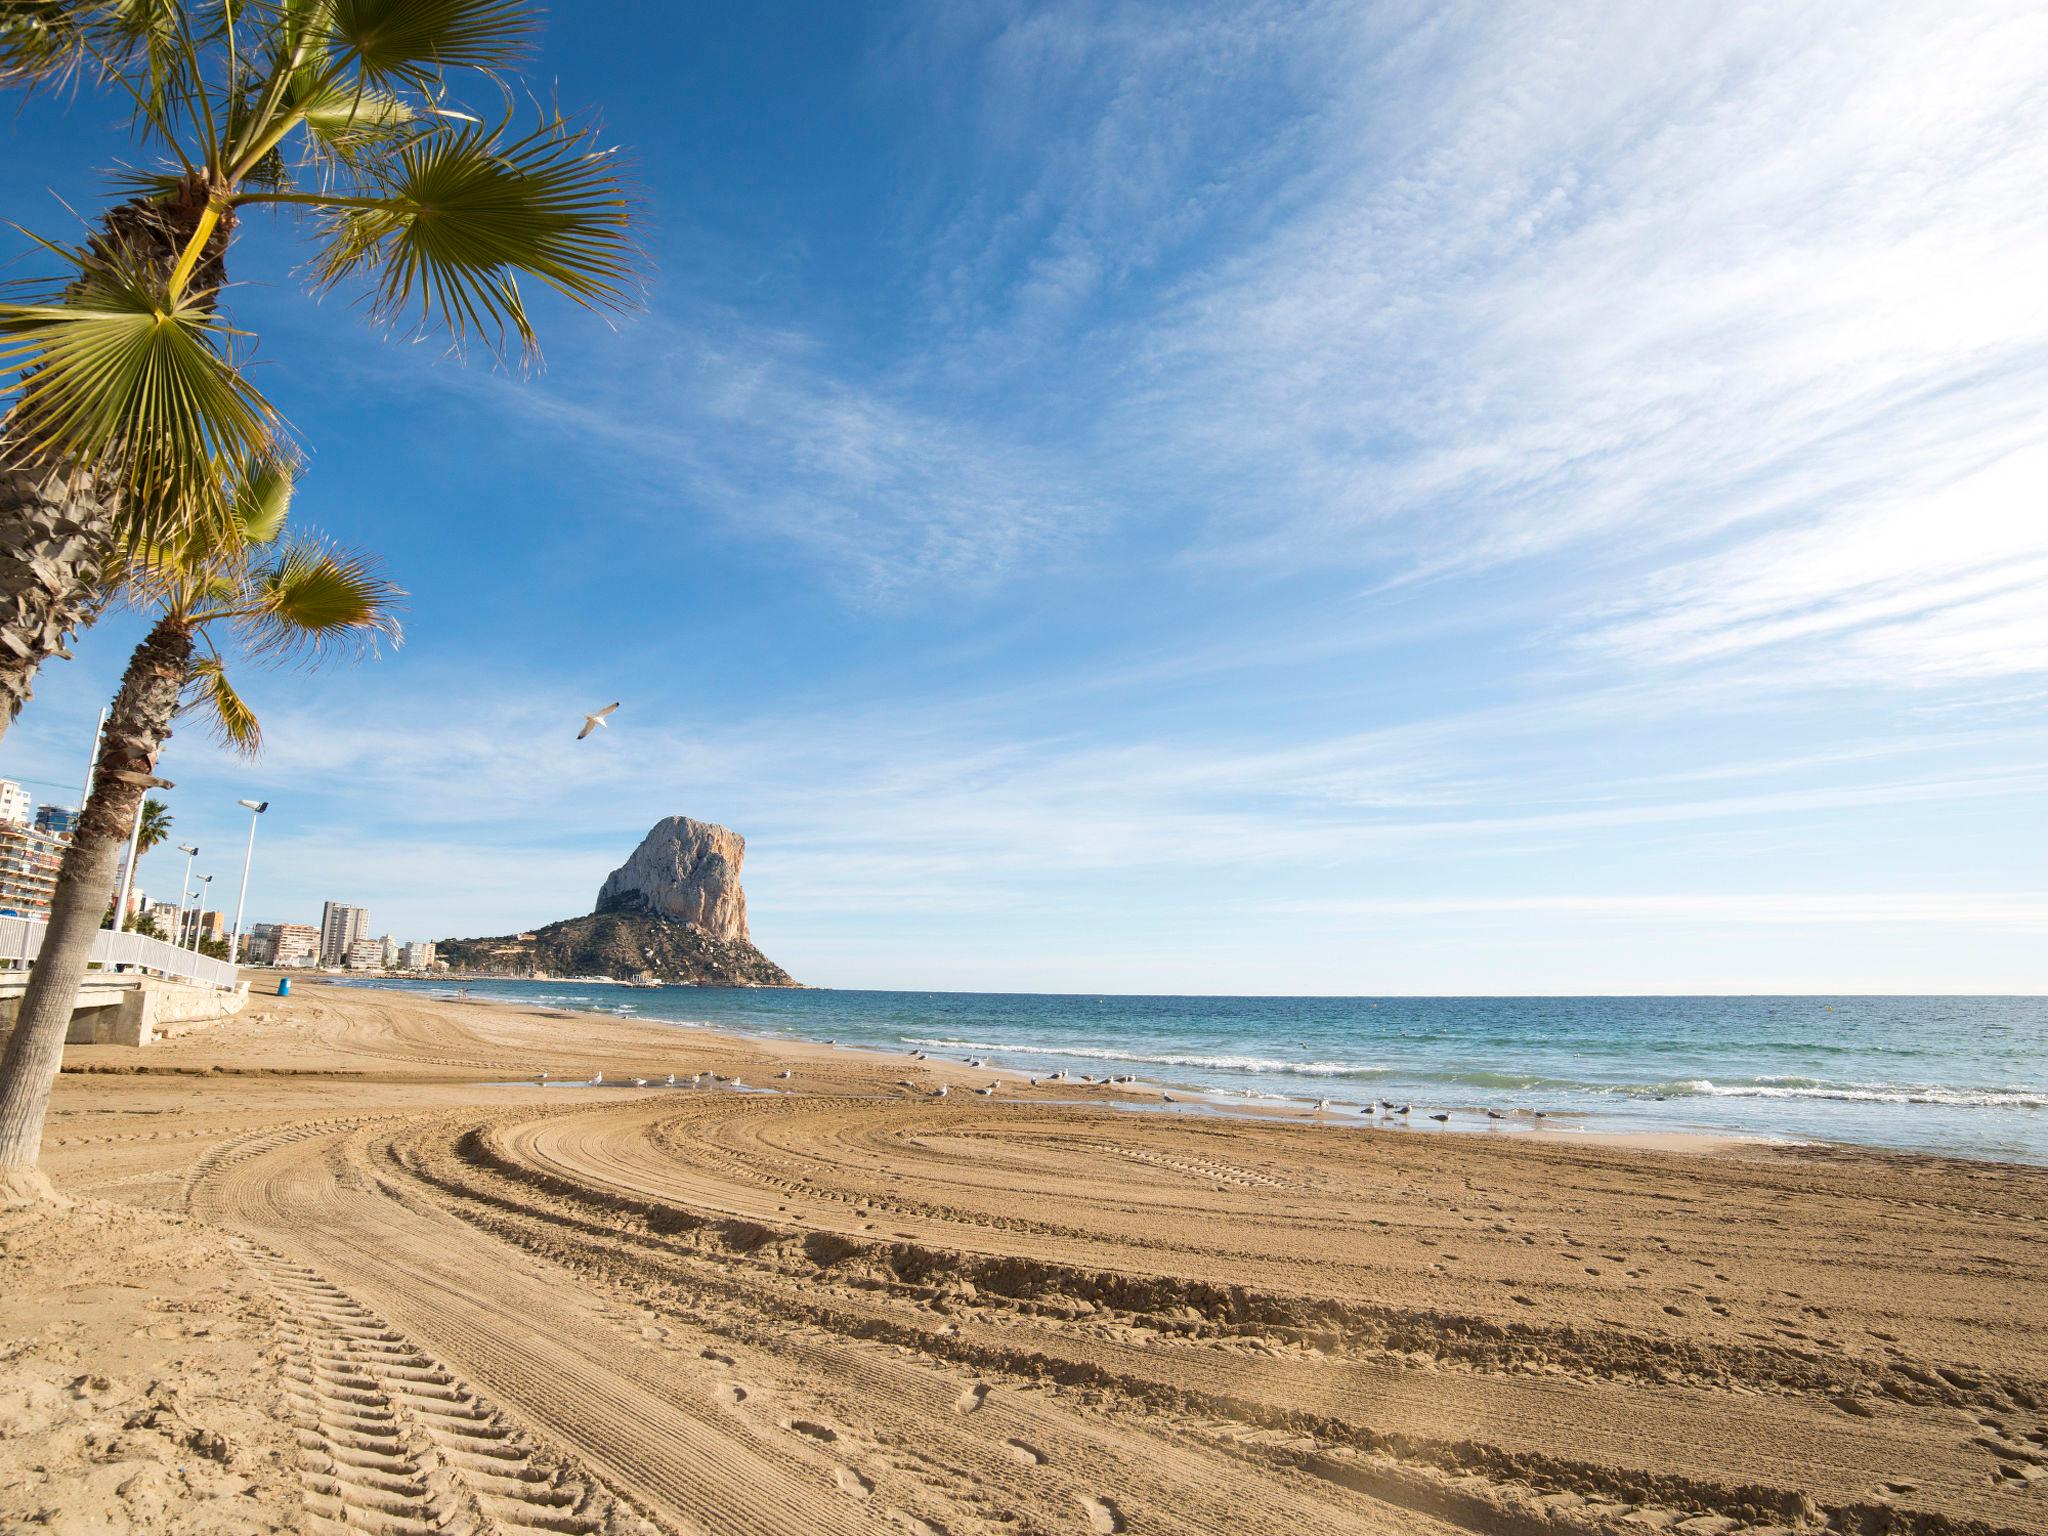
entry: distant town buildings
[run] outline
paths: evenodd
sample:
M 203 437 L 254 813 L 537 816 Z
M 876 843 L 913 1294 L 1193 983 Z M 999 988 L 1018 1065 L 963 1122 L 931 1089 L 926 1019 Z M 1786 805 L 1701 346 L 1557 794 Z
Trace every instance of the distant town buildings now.
M 31 797 L 20 783 L 0 779 L 0 916 L 46 916 L 53 896 L 57 873 L 77 813 L 64 806 L 45 805 L 31 815 Z
M 318 965 L 320 949 L 320 929 L 310 924 L 280 923 L 259 923 L 252 925 L 244 951 L 244 963 L 283 969 L 309 967 Z
M 47 914 L 55 888 L 58 869 L 69 841 L 39 830 L 25 822 L 0 822 L 0 916 L 41 917 Z
M 382 963 L 384 969 L 396 969 L 399 964 L 401 945 L 392 935 L 386 934 L 381 940 L 383 958 Z
M 351 942 L 343 958 L 343 963 L 351 970 L 381 970 L 386 968 L 384 962 L 385 948 L 382 938 L 362 937 Z
M 404 945 L 400 951 L 399 966 L 403 970 L 421 972 L 432 970 L 436 964 L 436 947 L 434 941 L 414 941 Z
M 320 928 L 320 943 L 319 956 L 321 965 L 331 967 L 347 964 L 352 968 L 359 968 L 351 958 L 354 947 L 368 937 L 368 914 L 365 908 L 330 901 L 324 904 Z
M 69 838 L 74 832 L 83 811 L 76 808 L 54 804 L 44 804 L 37 808 L 34 820 L 34 827 L 51 835 Z

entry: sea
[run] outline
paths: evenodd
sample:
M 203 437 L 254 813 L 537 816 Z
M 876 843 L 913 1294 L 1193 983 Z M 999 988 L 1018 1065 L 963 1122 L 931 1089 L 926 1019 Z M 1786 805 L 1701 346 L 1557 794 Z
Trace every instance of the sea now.
M 1533 1126 L 1584 1133 L 1696 1132 L 1790 1142 L 1832 1142 L 2048 1164 L 2048 998 L 1961 996 L 1323 998 L 1014 994 L 904 991 L 649 989 L 577 981 L 365 982 L 370 985 L 527 1003 L 742 1033 L 957 1059 L 976 1057 L 1008 1075 L 1135 1075 L 1190 1108 L 1303 1109 L 1327 1099 L 1334 1124 L 1385 1101 L 1410 1105 L 1409 1125 L 1435 1133 L 1429 1113 L 1450 1114 L 1449 1129 L 1508 1135 Z

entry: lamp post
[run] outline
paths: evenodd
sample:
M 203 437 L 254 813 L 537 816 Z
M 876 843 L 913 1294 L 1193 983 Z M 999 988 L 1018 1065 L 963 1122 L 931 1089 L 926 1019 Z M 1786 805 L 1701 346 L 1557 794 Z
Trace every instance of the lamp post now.
M 201 883 L 193 913 L 193 928 L 191 948 L 195 957 L 199 955 L 204 903 L 210 883 L 215 877 L 210 874 L 199 876 Z
M 239 949 L 240 931 L 253 852 L 253 844 L 258 817 L 267 810 L 269 802 L 241 799 L 237 803 L 251 811 L 251 822 L 235 916 L 228 947 L 229 964 L 239 964 Z
M 200 850 L 197 846 L 180 843 L 177 850 L 187 854 L 188 858 L 186 869 L 181 877 L 179 905 L 173 933 L 169 940 L 175 945 L 182 945 L 184 933 L 183 927 L 186 899 L 189 893 L 193 860 Z
M 134 882 L 135 866 L 138 855 L 139 833 L 147 801 L 147 796 L 138 802 L 127 851 L 126 865 L 115 910 L 114 932 L 123 932 Z
M 81 814 L 89 798 L 96 773 L 97 758 L 110 708 L 104 706 L 100 711 L 94 739 L 81 792 L 80 808 Z

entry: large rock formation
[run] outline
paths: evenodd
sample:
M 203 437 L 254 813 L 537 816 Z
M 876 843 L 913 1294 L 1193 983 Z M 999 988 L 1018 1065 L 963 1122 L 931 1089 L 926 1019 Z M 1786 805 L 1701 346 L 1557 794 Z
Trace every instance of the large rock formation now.
M 629 859 L 601 885 L 594 914 L 496 938 L 439 941 L 436 954 L 458 973 L 526 978 L 595 976 L 709 986 L 793 986 L 798 984 L 753 946 L 748 934 L 745 897 L 740 881 L 745 841 L 727 828 L 676 815 L 656 824 Z
M 745 896 L 739 880 L 745 853 L 745 839 L 727 828 L 674 815 L 657 824 L 623 865 L 611 873 L 600 888 L 595 907 L 597 913 L 644 911 L 694 925 L 720 940 L 749 941 Z

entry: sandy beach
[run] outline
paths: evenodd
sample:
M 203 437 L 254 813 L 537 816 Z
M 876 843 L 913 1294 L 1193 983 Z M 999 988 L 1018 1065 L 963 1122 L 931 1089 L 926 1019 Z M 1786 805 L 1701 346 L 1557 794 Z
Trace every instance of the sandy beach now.
M 55 1100 L 44 1164 L 74 1209 L 0 1217 L 0 1529 L 45 1531 L 1144 1532 L 2048 1531 L 2048 1170 L 1823 1148 L 1616 1145 L 1595 1137 L 1466 1136 L 1129 1111 L 1076 1087 L 973 1097 L 990 1072 L 544 1010 L 303 984 L 292 999 L 255 998 L 244 1017 L 143 1051 L 73 1047 Z M 712 1070 L 775 1093 L 608 1086 Z M 606 1088 L 511 1086 L 539 1069 Z

